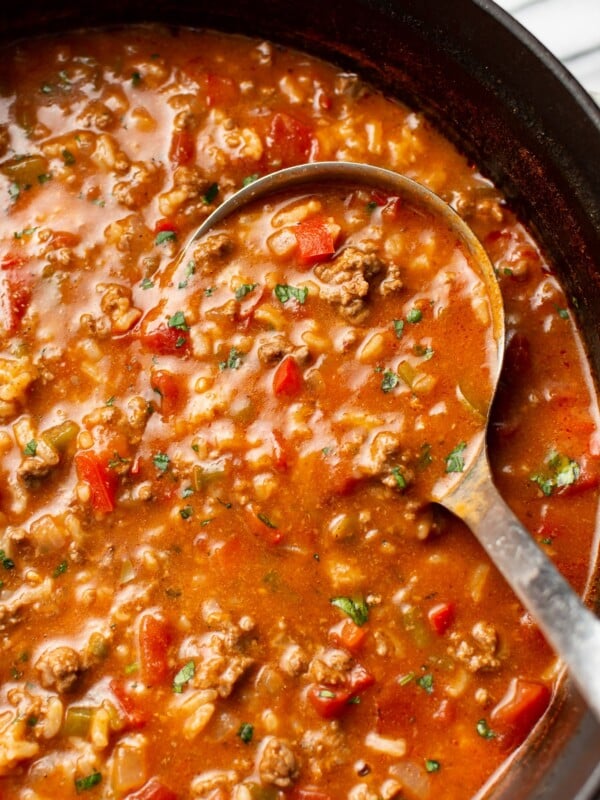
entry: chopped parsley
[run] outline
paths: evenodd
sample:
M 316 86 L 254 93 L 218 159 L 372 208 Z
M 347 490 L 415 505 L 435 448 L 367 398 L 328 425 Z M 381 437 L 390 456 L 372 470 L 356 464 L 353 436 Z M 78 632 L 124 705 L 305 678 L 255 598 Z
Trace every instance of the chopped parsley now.
M 428 773 L 432 773 L 437 772 L 441 769 L 441 765 L 439 761 L 432 759 L 425 759 L 425 768 Z
M 308 287 L 296 287 L 291 285 L 281 284 L 277 284 L 274 289 L 274 293 L 279 301 L 284 304 L 291 299 L 295 300 L 300 304 L 304 304 L 308 295 Z
M 154 286 L 154 282 L 149 278 L 145 277 L 140 284 L 142 289 L 145 290 L 152 288 Z
M 255 173 L 245 177 L 242 181 L 242 186 L 245 187 L 256 181 L 259 177 L 258 173 Z
M 496 733 L 491 729 L 485 719 L 480 719 L 476 725 L 476 730 L 479 736 L 485 739 L 492 739 L 496 737 Z
M 381 388 L 384 393 L 389 393 L 398 385 L 399 381 L 399 377 L 394 371 L 390 370 L 385 370 L 383 374 L 383 378 L 381 384 Z
M 415 678 L 415 674 L 412 672 L 410 672 L 399 678 L 398 682 L 400 686 L 405 686 L 412 682 Z
M 11 558 L 7 557 L 4 550 L 0 548 L 0 562 L 5 570 L 10 570 L 14 569 L 15 565 L 14 561 Z
M 178 311 L 168 319 L 168 327 L 184 331 L 188 331 L 189 327 L 186 322 L 184 314 L 182 311 Z
M 419 455 L 417 464 L 418 464 L 419 469 L 424 469 L 429 466 L 433 462 L 433 458 L 431 454 L 431 445 L 428 443 L 424 443 L 421 447 Z
M 18 183 L 14 182 L 10 184 L 8 191 L 10 199 L 14 202 L 19 198 L 20 194 L 20 187 Z
M 209 204 L 213 203 L 217 196 L 219 192 L 219 185 L 215 182 L 210 185 L 207 190 L 205 194 L 202 198 L 205 204 Z
M 255 289 L 258 284 L 254 283 L 250 284 L 243 284 L 235 290 L 235 299 L 239 301 L 243 299 L 246 295 L 250 293 Z
M 16 232 L 13 233 L 15 239 L 20 239 L 26 236 L 31 236 L 37 229 L 37 227 L 30 227 L 32 228 L 27 228 L 20 231 Z
M 75 164 L 76 160 L 72 152 L 67 149 L 63 149 L 62 153 L 63 161 L 66 166 L 71 166 Z
M 185 520 L 189 519 L 193 514 L 193 510 L 192 506 L 188 505 L 180 509 L 180 516 Z
M 404 331 L 405 324 L 404 320 L 400 319 L 393 320 L 393 325 L 396 336 L 399 340 L 402 336 Z
M 209 287 L 204 290 L 204 293 L 205 297 L 209 297 L 213 295 L 216 290 L 216 287 Z
M 461 442 L 454 448 L 446 458 L 446 473 L 454 473 L 463 472 L 465 466 L 463 452 L 466 447 L 466 442 Z
M 170 241 L 174 241 L 177 239 L 177 235 L 175 231 L 171 230 L 164 230 L 159 232 L 156 236 L 155 241 L 155 245 L 160 245 L 166 242 Z
M 67 571 L 68 567 L 68 563 L 65 559 L 57 565 L 52 574 L 52 578 L 57 578 L 62 575 Z
M 557 312 L 557 313 L 560 318 L 565 320 L 569 319 L 569 313 L 567 309 L 559 307 L 556 308 Z
M 96 771 L 82 778 L 75 779 L 75 789 L 78 794 L 84 791 L 90 790 L 100 784 L 102 780 L 102 776 L 101 773 Z
M 237 370 L 243 362 L 243 354 L 240 353 L 235 346 L 232 346 L 229 353 L 226 361 L 219 362 L 219 366 L 220 370 L 231 369 Z
M 422 311 L 415 307 L 410 310 L 406 316 L 406 321 L 412 324 L 416 324 L 422 320 Z
M 111 407 L 109 406 L 113 406 L 115 402 L 115 397 L 114 395 L 110 397 L 105 401 L 105 405 Z
M 421 357 L 425 360 L 431 359 L 436 352 L 429 346 L 424 346 L 420 344 L 416 344 L 414 348 L 415 355 Z
M 433 674 L 427 673 L 417 678 L 416 682 L 418 686 L 424 690 L 428 694 L 433 694 L 433 681 L 434 683 Z
M 134 71 L 131 75 L 131 80 L 133 87 L 137 86 L 141 83 L 142 79 L 141 75 L 138 71 Z
M 122 457 L 116 450 L 113 454 L 113 458 L 109 460 L 107 465 L 109 469 L 114 469 L 121 465 L 129 462 L 129 459 Z
M 170 462 L 169 456 L 165 453 L 157 453 L 153 458 L 154 465 L 159 471 L 164 473 L 168 469 Z
M 194 494 L 194 490 L 192 486 L 188 486 L 183 489 L 182 493 L 182 497 L 185 499 L 193 495 Z
M 30 456 L 35 456 L 37 451 L 37 442 L 35 439 L 31 439 L 26 445 L 23 451 L 25 455 Z
M 533 474 L 530 479 L 537 484 L 545 496 L 550 496 L 556 488 L 561 488 L 573 484 L 579 478 L 581 471 L 578 463 L 572 459 L 565 455 L 554 452 L 551 453 L 546 462 L 546 469 L 542 472 Z
M 195 664 L 193 660 L 190 660 L 177 672 L 173 679 L 172 690 L 175 693 L 182 693 L 184 686 L 195 676 Z
M 407 482 L 400 468 L 396 466 L 397 467 L 393 467 L 391 471 L 397 485 L 400 490 L 403 490 L 407 488 Z
M 179 282 L 178 287 L 180 289 L 186 288 L 188 285 L 188 281 L 191 276 L 195 274 L 196 268 L 196 262 L 192 259 L 187 263 L 185 271 L 185 279 Z
M 246 744 L 250 743 L 253 737 L 254 731 L 253 725 L 249 723 L 242 723 L 239 728 L 237 734 L 244 743 Z
M 375 201 L 369 201 L 366 205 L 366 210 L 370 213 L 371 213 L 378 207 L 378 203 Z
M 42 173 L 37 176 L 38 184 L 42 185 L 51 180 L 52 179 L 52 175 L 48 173 Z
M 330 603 L 341 610 L 352 619 L 355 624 L 360 627 L 368 621 L 369 611 L 369 607 L 364 598 L 352 598 L 345 596 L 338 596 L 331 599 Z

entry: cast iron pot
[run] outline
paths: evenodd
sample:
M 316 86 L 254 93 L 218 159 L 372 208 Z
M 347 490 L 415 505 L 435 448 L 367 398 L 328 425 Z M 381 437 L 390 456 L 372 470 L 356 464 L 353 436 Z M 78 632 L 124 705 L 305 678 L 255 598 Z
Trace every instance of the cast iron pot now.
M 576 313 L 596 379 L 600 373 L 600 110 L 579 85 L 543 47 L 490 0 L 306 0 L 292 4 L 276 0 L 179 0 L 103 0 L 85 8 L 72 0 L 30 0 L 26 5 L 10 4 L 0 23 L 0 41 L 76 27 L 151 21 L 219 29 L 261 36 L 311 52 L 347 69 L 356 70 L 379 87 L 427 114 L 503 191 L 522 218 L 530 225 L 556 266 Z M 492 800 L 589 800 L 600 788 L 600 728 L 566 679 L 544 725 L 479 796 Z

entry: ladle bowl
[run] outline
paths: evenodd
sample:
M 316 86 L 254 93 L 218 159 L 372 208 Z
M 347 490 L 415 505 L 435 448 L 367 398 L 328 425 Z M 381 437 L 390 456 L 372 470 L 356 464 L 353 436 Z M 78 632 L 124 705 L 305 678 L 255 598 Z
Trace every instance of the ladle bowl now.
M 492 402 L 502 369 L 505 335 L 504 313 L 501 293 L 493 267 L 483 246 L 466 223 L 444 200 L 423 185 L 392 171 L 362 163 L 344 162 L 317 162 L 283 169 L 260 178 L 234 193 L 208 216 L 189 240 L 176 261 L 181 262 L 195 242 L 221 221 L 249 203 L 276 193 L 304 186 L 332 183 L 356 184 L 397 195 L 441 218 L 467 250 L 485 285 L 490 303 L 492 332 L 496 347 L 496 357 L 492 377 L 492 386 L 480 434 L 464 472 L 454 474 L 435 486 L 430 499 L 445 507 L 466 523 L 569 671 L 582 696 L 600 720 L 600 620 L 590 611 L 512 512 L 495 488 L 487 456 L 486 433 Z

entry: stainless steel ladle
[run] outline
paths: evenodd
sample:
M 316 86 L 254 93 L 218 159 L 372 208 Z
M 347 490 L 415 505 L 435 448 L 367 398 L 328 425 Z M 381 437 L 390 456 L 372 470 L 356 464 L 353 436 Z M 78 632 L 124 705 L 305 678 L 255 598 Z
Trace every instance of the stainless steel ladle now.
M 332 183 L 366 186 L 403 197 L 439 216 L 465 245 L 479 269 L 486 286 L 492 310 L 493 335 L 497 346 L 495 367 L 485 422 L 482 426 L 475 453 L 464 472 L 453 475 L 451 482 L 440 482 L 434 489 L 431 499 L 450 510 L 467 524 L 569 670 L 571 678 L 594 713 L 600 720 L 600 620 L 588 609 L 505 503 L 494 486 L 487 455 L 485 434 L 493 398 L 502 368 L 505 332 L 502 298 L 493 267 L 482 245 L 458 214 L 438 196 L 423 186 L 397 173 L 361 163 L 339 162 L 319 162 L 284 169 L 261 178 L 238 191 L 219 206 L 199 227 L 179 257 L 181 261 L 197 239 L 222 220 L 250 202 L 274 193 L 308 185 Z

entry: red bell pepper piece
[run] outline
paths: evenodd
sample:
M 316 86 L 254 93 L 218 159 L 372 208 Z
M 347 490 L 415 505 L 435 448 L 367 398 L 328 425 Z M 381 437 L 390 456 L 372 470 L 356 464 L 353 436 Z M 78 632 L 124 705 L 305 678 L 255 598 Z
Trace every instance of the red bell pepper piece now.
M 139 633 L 140 672 L 145 683 L 153 685 L 162 683 L 169 674 L 168 655 L 168 649 L 171 642 L 171 632 L 168 623 L 163 619 L 150 614 L 146 614 L 141 618 Z
M 367 628 L 363 626 L 359 626 L 351 620 L 347 619 L 341 621 L 332 628 L 329 633 L 329 637 L 333 644 L 344 648 L 355 655 L 360 649 L 367 634 Z
M 178 795 L 159 781 L 155 776 L 148 781 L 139 789 L 126 795 L 126 800 L 178 800 Z
M 271 166 L 285 167 L 306 162 L 310 157 L 316 145 L 316 141 L 313 136 L 312 129 L 294 117 L 284 112 L 280 112 L 275 114 L 271 120 L 266 140 L 268 160 Z
M 512 680 L 505 695 L 494 708 L 491 713 L 490 718 L 492 728 L 497 731 L 505 742 L 512 747 L 521 743 L 526 737 L 545 711 L 549 704 L 551 695 L 549 688 L 544 684 L 519 677 Z
M 332 687 L 318 684 L 314 684 L 309 688 L 308 697 L 314 708 L 321 717 L 325 719 L 331 719 L 339 717 L 346 709 L 352 694 L 350 690 L 346 688 Z
M 196 147 L 194 139 L 191 133 L 187 129 L 174 132 L 171 142 L 169 153 L 169 159 L 176 167 L 178 166 L 190 164 L 195 158 Z
M 81 451 L 76 454 L 74 459 L 77 476 L 79 480 L 88 484 L 90 488 L 92 508 L 100 512 L 110 512 L 114 510 L 116 501 L 116 491 L 118 480 L 117 474 L 108 467 L 108 459 L 102 457 L 93 451 Z
M 333 235 L 324 218 L 319 216 L 315 216 L 301 222 L 293 228 L 298 245 L 298 252 L 301 263 L 306 264 L 311 264 L 330 257 L 335 251 L 335 244 Z
M 168 417 L 174 414 L 177 410 L 180 397 L 180 388 L 178 379 L 174 374 L 166 370 L 156 370 L 151 373 L 150 383 L 153 390 L 159 394 L 161 399 L 161 405 L 160 409 L 163 417 Z
M 167 232 L 178 233 L 178 227 L 171 219 L 162 218 L 156 221 L 154 229 L 155 234 L 163 232 Z
M 455 612 L 454 606 L 452 603 L 444 602 L 433 606 L 428 612 L 428 620 L 433 630 L 439 635 L 443 635 L 453 621 Z
M 147 349 L 155 353 L 162 355 L 172 355 L 183 357 L 189 354 L 190 342 L 189 331 L 171 327 L 163 324 L 151 330 L 147 330 L 142 334 L 141 339 L 143 346 Z
M 291 356 L 286 356 L 280 363 L 276 369 L 273 379 L 273 391 L 276 396 L 285 395 L 289 397 L 297 395 L 301 391 L 303 384 L 303 379 L 301 371 L 295 359 Z
M 147 721 L 147 718 L 143 711 L 137 706 L 134 699 L 127 692 L 122 682 L 115 679 L 110 681 L 109 686 L 116 698 L 120 707 L 127 719 L 127 724 L 130 729 L 138 729 L 144 727 Z

